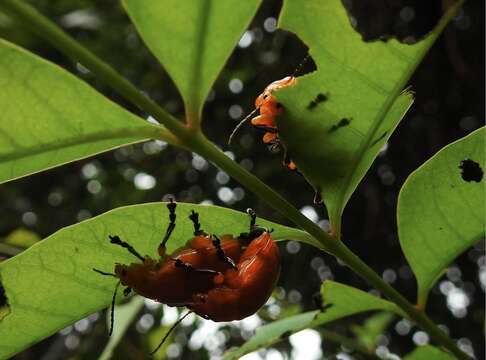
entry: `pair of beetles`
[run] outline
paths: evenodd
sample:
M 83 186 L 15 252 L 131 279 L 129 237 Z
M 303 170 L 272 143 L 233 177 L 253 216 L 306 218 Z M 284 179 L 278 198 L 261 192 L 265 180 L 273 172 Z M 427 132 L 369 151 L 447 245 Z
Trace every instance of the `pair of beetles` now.
M 172 199 L 167 205 L 169 212 L 169 225 L 158 249 L 159 259 L 141 255 L 130 245 L 116 236 L 109 236 L 111 243 L 125 248 L 141 261 L 128 265 L 116 264 L 114 274 L 95 269 L 98 273 L 119 278 L 117 289 L 120 284 L 126 286 L 124 292 L 126 296 L 133 290 L 138 294 L 170 306 L 186 306 L 192 312 L 212 321 L 229 321 L 242 319 L 255 313 L 269 298 L 278 278 L 280 268 L 278 247 L 270 236 L 271 231 L 256 225 L 256 213 L 250 209 L 246 210 L 250 217 L 249 231 L 236 236 L 207 234 L 201 227 L 198 213 L 193 210 L 189 216 L 194 228 L 194 237 L 187 242 L 186 246 L 177 249 L 170 256 L 166 252 L 166 245 L 176 225 L 176 204 Z M 113 297 L 110 335 L 113 327 L 113 310 L 116 293 L 116 289 Z M 158 350 L 173 328 L 166 335 L 160 344 L 152 353 Z

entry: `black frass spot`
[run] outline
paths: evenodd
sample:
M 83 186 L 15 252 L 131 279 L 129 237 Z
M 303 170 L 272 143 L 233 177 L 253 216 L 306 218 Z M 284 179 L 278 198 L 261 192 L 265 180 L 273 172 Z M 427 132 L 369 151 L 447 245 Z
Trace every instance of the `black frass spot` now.
M 307 104 L 307 109 L 310 110 L 314 109 L 319 104 L 328 100 L 328 96 L 322 93 L 318 93 L 320 94 L 317 94 L 314 100 L 310 101 L 308 105 Z
M 330 134 L 332 132 L 334 132 L 340 128 L 344 127 L 349 125 L 351 121 L 351 119 L 345 118 L 343 118 L 336 124 L 332 126 L 329 130 Z

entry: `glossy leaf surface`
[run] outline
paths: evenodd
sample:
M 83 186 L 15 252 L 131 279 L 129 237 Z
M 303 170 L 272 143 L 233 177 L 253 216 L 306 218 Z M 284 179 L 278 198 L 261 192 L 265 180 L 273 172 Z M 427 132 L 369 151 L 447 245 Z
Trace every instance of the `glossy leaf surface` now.
M 485 130 L 482 128 L 442 149 L 407 178 L 401 190 L 398 203 L 398 227 L 401 246 L 418 282 L 418 300 L 421 307 L 425 306 L 427 295 L 431 288 L 450 262 L 468 248 L 484 237 L 485 227 L 485 190 L 484 185 L 485 153 Z
M 0 39 L 0 110 L 0 182 L 4 182 L 57 166 L 127 144 L 141 141 L 154 137 L 163 138 L 166 133 L 162 128 L 155 126 L 128 112 L 101 95 L 85 83 L 63 69 L 17 46 Z

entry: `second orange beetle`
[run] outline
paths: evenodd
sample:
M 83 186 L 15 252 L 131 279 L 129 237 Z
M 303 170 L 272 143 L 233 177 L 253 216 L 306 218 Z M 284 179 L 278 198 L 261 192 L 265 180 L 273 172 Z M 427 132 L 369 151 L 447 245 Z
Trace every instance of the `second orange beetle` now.
M 263 93 L 259 95 L 255 101 L 255 106 L 261 114 L 251 119 L 251 124 L 257 128 L 266 131 L 262 139 L 265 144 L 268 145 L 271 151 L 278 151 L 282 145 L 278 134 L 278 130 L 275 121 L 277 115 L 283 112 L 283 107 L 275 98 L 272 94 L 275 90 L 295 85 L 297 81 L 296 77 L 292 76 L 288 76 L 284 78 L 273 82 L 264 89 Z M 284 149 L 284 163 L 287 168 L 291 170 L 297 170 L 295 163 L 289 159 L 285 147 Z

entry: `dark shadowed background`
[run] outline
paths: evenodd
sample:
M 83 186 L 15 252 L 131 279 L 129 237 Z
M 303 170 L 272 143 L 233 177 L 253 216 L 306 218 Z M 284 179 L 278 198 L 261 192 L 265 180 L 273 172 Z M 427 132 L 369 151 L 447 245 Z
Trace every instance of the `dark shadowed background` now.
M 410 173 L 445 145 L 466 135 L 484 123 L 484 26 L 484 0 L 470 0 L 446 29 L 417 70 L 409 83 L 417 94 L 415 103 L 354 194 L 344 214 L 344 241 L 376 271 L 414 302 L 415 282 L 399 247 L 396 225 L 396 203 L 399 190 Z M 252 206 L 260 216 L 289 225 L 283 218 L 225 174 L 193 154 L 170 147 L 160 142 L 149 142 L 121 149 L 2 185 L 0 189 L 0 236 L 7 236 L 16 229 L 25 228 L 45 237 L 63 227 L 102 213 L 119 206 L 160 200 L 172 195 L 180 202 L 212 203 L 242 210 Z M 243 36 L 213 88 L 204 110 L 204 130 L 209 137 L 243 165 L 286 197 L 307 215 L 325 226 L 326 211 L 312 203 L 313 191 L 301 177 L 283 169 L 279 155 L 270 154 L 260 140 L 262 134 L 250 126 L 243 127 L 230 149 L 225 142 L 238 121 L 253 109 L 254 98 L 271 82 L 293 73 L 306 54 L 306 47 L 292 34 L 275 29 L 281 1 L 265 0 L 252 24 Z M 169 77 L 141 41 L 117 0 L 30 0 L 31 4 L 61 26 L 81 43 L 114 67 L 132 82 L 170 112 L 180 118 L 184 116 L 182 101 Z M 486 259 L 483 241 L 457 259 L 431 293 L 428 310 L 432 318 L 447 329 L 465 351 L 472 353 L 479 359 L 484 358 L 484 291 L 486 284 Z M 447 1 L 366 0 L 343 0 L 352 15 L 351 21 L 366 41 L 386 41 L 392 36 L 406 42 L 416 42 L 435 25 Z M 324 256 L 305 244 L 290 241 L 280 244 L 283 260 L 277 302 L 282 309 L 314 309 L 312 298 L 322 280 L 332 279 L 370 291 L 367 284 L 330 256 Z M 101 352 L 106 341 L 104 316 L 91 317 L 86 326 L 71 327 L 19 354 L 15 359 L 94 359 Z M 105 95 L 136 113 L 145 116 L 92 76 L 89 72 L 10 20 L 0 12 L 0 35 L 63 67 L 86 81 Z M 184 345 L 198 324 L 178 328 L 177 349 L 168 354 L 173 358 L 202 359 L 215 357 L 224 350 L 242 342 L 242 333 L 228 327 L 222 328 L 224 340 L 216 346 L 188 347 Z M 380 344 L 392 353 L 404 354 L 428 339 L 412 324 L 396 319 L 380 339 Z M 139 359 L 147 328 L 132 326 L 115 358 Z M 348 324 L 361 322 L 366 316 L 361 315 L 328 326 L 342 334 L 349 335 Z M 350 350 L 328 342 L 323 338 L 323 354 L 349 353 Z M 287 340 L 273 347 L 290 357 L 292 347 Z M 313 63 L 307 62 L 300 71 L 310 71 Z M 146 308 L 142 312 L 156 314 L 153 310 Z

